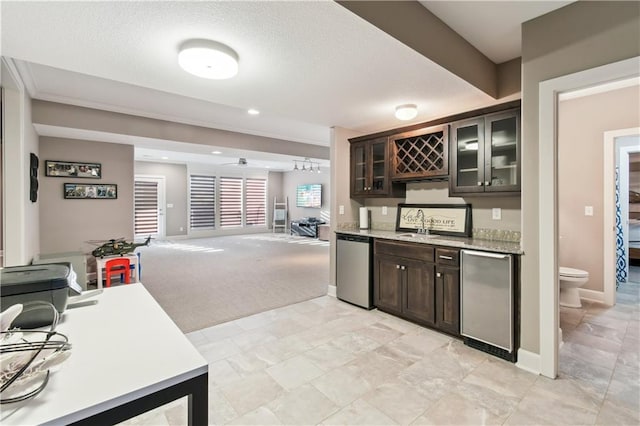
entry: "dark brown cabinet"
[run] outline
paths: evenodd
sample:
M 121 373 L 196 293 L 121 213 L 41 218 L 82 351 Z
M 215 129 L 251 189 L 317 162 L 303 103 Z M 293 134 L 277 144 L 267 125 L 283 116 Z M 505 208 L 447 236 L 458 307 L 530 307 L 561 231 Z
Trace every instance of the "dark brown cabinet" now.
M 389 158 L 388 140 L 387 136 L 368 140 L 353 142 L 350 147 L 350 194 L 352 198 L 379 197 L 403 197 L 405 194 L 405 188 L 403 184 L 392 183 L 390 179 L 389 170 L 390 163 Z
M 459 335 L 459 274 L 458 261 L 459 253 L 458 249 L 438 248 L 424 244 L 415 244 L 384 240 L 376 240 L 374 246 L 374 304 L 379 309 L 399 316 L 455 335 Z
M 460 287 L 459 250 L 455 249 L 436 248 L 436 255 L 435 283 L 436 317 L 435 321 L 436 327 L 451 334 L 459 335 L 460 329 Z
M 453 196 L 469 194 L 483 194 L 500 193 L 504 195 L 508 193 L 520 194 L 521 182 L 520 163 L 521 159 L 520 138 L 520 108 L 487 115 L 456 122 L 451 125 L 451 146 L 449 151 L 451 158 L 450 182 L 449 193 Z
M 391 175 L 392 180 L 405 180 L 447 178 L 449 170 L 449 159 L 448 154 L 449 144 L 448 125 L 440 125 L 406 132 L 394 135 L 389 138 L 392 158 Z

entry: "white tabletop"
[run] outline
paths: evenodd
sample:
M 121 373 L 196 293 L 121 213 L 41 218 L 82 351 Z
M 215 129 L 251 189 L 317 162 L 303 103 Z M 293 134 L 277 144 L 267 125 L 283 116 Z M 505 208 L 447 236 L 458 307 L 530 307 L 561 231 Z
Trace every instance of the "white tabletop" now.
M 72 346 L 72 355 L 52 372 L 48 385 L 39 395 L 29 401 L 2 405 L 0 421 L 3 425 L 64 424 L 82 419 L 200 375 L 208 371 L 208 364 L 142 285 L 138 283 L 105 289 L 97 298 L 98 304 L 66 310 L 56 331 L 66 334 Z

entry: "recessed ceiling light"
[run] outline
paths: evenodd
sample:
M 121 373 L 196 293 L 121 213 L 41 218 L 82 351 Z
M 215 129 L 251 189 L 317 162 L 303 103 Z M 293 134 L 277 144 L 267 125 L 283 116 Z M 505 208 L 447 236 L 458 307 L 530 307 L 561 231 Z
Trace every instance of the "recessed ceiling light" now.
M 252 115 L 256 115 L 260 114 L 260 111 L 256 109 L 251 108 L 251 109 L 248 110 L 248 114 Z
M 400 120 L 411 120 L 417 116 L 417 106 L 414 104 L 405 104 L 396 107 L 395 116 Z
M 166 160 L 168 160 L 170 158 L 166 156 L 162 156 L 161 159 Z
M 209 40 L 199 39 L 185 41 L 180 47 L 178 58 L 179 65 L 186 71 L 199 77 L 211 79 L 227 79 L 235 76 L 238 72 L 238 55 L 233 49 L 221 43 Z
M 264 167 L 268 169 L 271 168 L 271 166 L 267 166 L 269 165 L 266 166 Z
M 217 154 L 215 155 L 219 154 L 223 154 L 222 153 L 221 151 L 212 151 L 211 154 Z

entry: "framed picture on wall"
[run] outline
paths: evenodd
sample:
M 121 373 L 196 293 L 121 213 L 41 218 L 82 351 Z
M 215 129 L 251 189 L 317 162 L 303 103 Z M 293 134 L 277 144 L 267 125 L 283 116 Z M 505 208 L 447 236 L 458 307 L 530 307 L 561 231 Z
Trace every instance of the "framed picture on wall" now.
M 101 179 L 101 163 L 68 162 L 64 161 L 46 160 L 45 163 L 45 175 L 51 177 L 65 177 L 88 178 Z
M 117 184 L 89 184 L 67 183 L 63 183 L 64 199 L 117 199 Z

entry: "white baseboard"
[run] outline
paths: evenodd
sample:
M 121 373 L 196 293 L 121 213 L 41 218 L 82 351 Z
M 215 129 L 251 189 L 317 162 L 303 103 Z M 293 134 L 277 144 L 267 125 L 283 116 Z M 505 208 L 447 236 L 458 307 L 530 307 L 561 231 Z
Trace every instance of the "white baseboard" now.
M 337 287 L 334 285 L 328 285 L 328 296 L 336 297 L 337 295 L 336 290 L 337 292 Z
M 540 373 L 540 355 L 520 348 L 518 351 L 518 360 L 516 364 L 517 367 L 524 370 L 534 374 L 539 375 Z
M 580 288 L 579 290 L 580 296 L 583 299 L 604 303 L 605 303 L 605 301 L 604 292 Z

